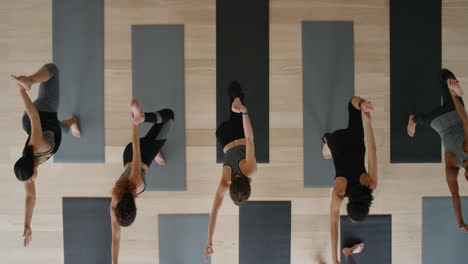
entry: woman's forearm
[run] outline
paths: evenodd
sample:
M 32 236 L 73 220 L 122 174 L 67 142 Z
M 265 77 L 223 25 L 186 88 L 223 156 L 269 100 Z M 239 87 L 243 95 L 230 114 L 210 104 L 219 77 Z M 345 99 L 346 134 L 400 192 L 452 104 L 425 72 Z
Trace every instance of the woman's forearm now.
M 334 219 L 335 216 L 333 214 L 331 217 L 331 243 L 332 257 L 333 263 L 336 263 L 338 259 L 337 253 L 338 249 L 338 223 L 337 219 Z
M 35 106 L 31 100 L 25 89 L 21 88 L 19 88 L 19 91 L 23 102 L 25 106 L 26 111 L 28 115 L 31 120 L 35 117 L 38 117 L 39 115 Z
M 118 237 L 114 237 L 114 235 L 113 234 L 112 243 L 112 264 L 118 264 L 118 260 L 120 244 L 120 234 Z
M 461 204 L 461 200 L 459 195 L 453 195 L 452 198 L 453 206 L 454 210 L 458 225 L 461 226 L 464 224 L 465 224 L 463 217 Z
M 132 170 L 136 170 L 137 172 L 141 171 L 141 158 L 140 145 L 138 131 L 138 126 L 134 124 L 133 126 L 132 139 L 132 147 L 133 153 L 132 164 L 133 162 Z
M 27 195 L 25 201 L 25 217 L 24 226 L 26 227 L 30 227 L 32 219 L 34 209 L 35 205 L 36 199 L 35 195 Z
M 252 127 L 249 116 L 247 114 L 243 114 L 243 123 L 244 133 L 247 140 L 251 140 L 253 143 L 254 136 Z
M 213 210 L 210 215 L 208 230 L 208 240 L 210 243 L 213 239 L 214 232 L 216 227 L 217 215 L 218 214 L 217 210 Z

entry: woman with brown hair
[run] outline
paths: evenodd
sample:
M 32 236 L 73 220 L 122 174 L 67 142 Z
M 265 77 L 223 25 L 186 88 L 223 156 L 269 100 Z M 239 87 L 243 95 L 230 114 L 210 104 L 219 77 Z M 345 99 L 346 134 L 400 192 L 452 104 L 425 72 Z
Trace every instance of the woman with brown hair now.
M 123 154 L 123 159 L 124 171 L 113 188 L 110 209 L 112 233 L 112 263 L 117 264 L 119 255 L 121 226 L 124 227 L 130 226 L 135 220 L 137 211 L 135 200 L 139 195 L 145 191 L 146 183 L 146 174 L 153 160 L 160 165 L 164 165 L 165 162 L 160 151 L 163 146 L 167 141 L 167 137 L 174 120 L 174 114 L 172 110 L 168 109 L 163 109 L 158 111 L 145 113 L 140 110 L 140 106 L 138 100 L 132 99 L 131 106 L 133 125 L 133 131 L 132 142 L 127 145 Z M 148 132 L 143 138 L 138 138 L 138 125 L 143 122 L 152 123 L 154 124 Z

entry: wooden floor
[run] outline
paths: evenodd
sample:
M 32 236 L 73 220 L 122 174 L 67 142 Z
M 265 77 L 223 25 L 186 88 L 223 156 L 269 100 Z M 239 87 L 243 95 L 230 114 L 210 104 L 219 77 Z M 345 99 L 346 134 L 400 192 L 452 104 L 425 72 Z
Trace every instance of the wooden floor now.
M 185 24 L 187 163 L 188 192 L 147 192 L 137 202 L 140 214 L 132 227 L 123 229 L 120 263 L 158 263 L 157 215 L 167 213 L 209 213 L 220 174 L 220 166 L 215 163 L 215 31 L 215 0 L 105 0 L 105 114 L 106 164 L 49 164 L 42 166 L 37 182 L 38 199 L 32 224 L 33 240 L 29 249 L 23 249 L 22 244 L 24 209 L 24 189 L 14 176 L 12 167 L 19 155 L 26 137 L 21 128 L 20 119 L 24 109 L 15 86 L 8 78 L 9 73 L 17 74 L 30 73 L 51 59 L 51 0 L 0 0 L 0 81 L 2 85 L 0 103 L 0 173 L 1 177 L 0 202 L 0 256 L 2 263 L 63 263 L 62 197 L 85 196 L 98 197 L 109 196 L 114 183 L 122 171 L 121 160 L 122 147 L 130 141 L 129 105 L 131 93 L 131 49 L 130 26 L 134 24 Z M 291 264 L 331 263 L 328 216 L 331 189 L 303 189 L 301 20 L 352 20 L 355 24 L 355 45 L 356 93 L 372 100 L 376 107 L 374 122 L 378 150 L 380 181 L 372 214 L 393 214 L 392 255 L 393 263 L 421 263 L 422 196 L 449 196 L 442 164 L 389 165 L 390 112 L 389 45 L 389 0 L 270 0 L 270 164 L 260 166 L 258 177 L 253 183 L 252 200 L 292 200 L 292 223 Z M 468 0 L 443 0 L 443 65 L 453 70 L 468 88 Z M 221 211 L 215 236 L 212 263 L 238 264 L 238 208 L 228 200 Z M 461 195 L 468 195 L 468 185 L 462 180 Z M 453 221 L 453 215 L 447 215 L 447 221 Z

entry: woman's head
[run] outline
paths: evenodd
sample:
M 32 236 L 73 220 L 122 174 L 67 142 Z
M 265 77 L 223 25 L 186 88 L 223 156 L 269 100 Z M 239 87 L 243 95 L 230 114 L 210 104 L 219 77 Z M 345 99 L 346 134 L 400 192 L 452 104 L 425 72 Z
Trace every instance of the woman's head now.
M 23 154 L 22 155 L 17 161 L 14 166 L 14 171 L 16 176 L 18 180 L 23 181 L 34 181 L 37 175 L 37 171 L 35 165 L 33 154 L 32 146 L 29 146 L 27 144 L 23 150 Z
M 235 176 L 231 183 L 230 188 L 230 196 L 234 203 L 239 206 L 246 202 L 250 196 L 251 193 L 250 182 L 248 178 L 244 176 L 240 176 L 239 175 Z
M 121 226 L 126 227 L 131 225 L 134 221 L 136 217 L 137 210 L 134 195 L 135 190 L 136 186 L 129 181 L 130 180 L 126 179 L 119 180 L 114 187 L 113 194 L 120 199 L 119 200 L 116 205 L 115 210 L 115 214 L 118 221 Z
M 348 200 L 347 208 L 348 216 L 352 221 L 356 222 L 360 222 L 364 220 L 368 216 L 370 207 L 374 198 L 372 194 L 372 190 L 365 186 L 357 185 L 350 190 L 348 194 Z

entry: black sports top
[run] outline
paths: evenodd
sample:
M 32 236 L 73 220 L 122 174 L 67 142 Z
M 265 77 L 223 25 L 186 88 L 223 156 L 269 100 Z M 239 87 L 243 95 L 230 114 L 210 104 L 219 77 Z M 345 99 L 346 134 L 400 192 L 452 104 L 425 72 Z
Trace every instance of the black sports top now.
M 361 111 L 354 108 L 350 100 L 348 107 L 349 114 L 348 125 L 347 129 L 341 129 L 325 135 L 326 140 L 331 151 L 336 172 L 336 177 L 343 177 L 347 179 L 346 196 L 348 196 L 350 188 L 356 185 L 360 184 L 360 177 L 362 174 L 367 172 L 364 163 L 366 149 L 364 141 L 364 129 L 363 127 Z
M 41 125 L 43 131 L 53 131 L 53 137 L 55 145 L 54 145 L 52 150 L 46 153 L 54 155 L 58 150 L 60 146 L 62 135 L 60 126 L 57 115 L 57 112 L 39 112 L 39 114 Z M 23 117 L 22 122 L 23 128 L 29 136 L 26 142 L 26 146 L 29 142 L 31 133 L 31 123 L 28 115 L 26 113 Z

